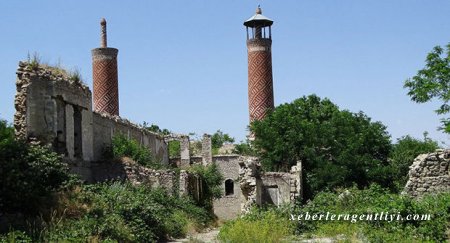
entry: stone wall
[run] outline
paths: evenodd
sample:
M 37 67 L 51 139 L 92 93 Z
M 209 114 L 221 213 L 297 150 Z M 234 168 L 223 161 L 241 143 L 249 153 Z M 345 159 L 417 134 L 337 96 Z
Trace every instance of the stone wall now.
M 103 113 L 102 114 L 94 112 L 93 115 L 93 123 L 94 157 L 95 161 L 102 159 L 103 149 L 111 145 L 112 137 L 116 134 L 121 134 L 127 137 L 127 138 L 136 140 L 142 145 L 148 147 L 152 154 L 164 164 L 168 164 L 169 159 L 168 156 L 168 149 L 167 144 L 162 136 L 141 128 L 125 119 L 121 118 L 117 116 L 113 116 Z
M 213 203 L 214 209 L 214 213 L 221 219 L 232 219 L 237 217 L 241 213 L 242 193 L 239 181 L 239 172 L 240 168 L 239 163 L 239 155 L 217 155 L 212 157 L 213 162 L 218 166 L 219 170 L 223 174 L 224 181 L 222 185 L 223 197 L 214 201 Z M 226 191 L 225 182 L 227 179 L 229 183 L 233 183 L 232 192 L 227 195 Z
M 17 136 L 27 140 L 36 139 L 44 144 L 51 144 L 56 153 L 62 154 L 73 170 L 82 175 L 84 179 L 91 181 L 90 162 L 101 160 L 104 149 L 110 145 L 114 134 L 120 133 L 136 140 L 149 148 L 154 155 L 163 163 L 168 163 L 168 157 L 167 144 L 161 136 L 146 130 L 120 117 L 92 112 L 92 94 L 88 87 L 62 69 L 44 66 L 32 65 L 20 61 L 17 72 L 15 105 L 16 111 L 14 118 L 14 125 Z
M 302 168 L 300 160 L 296 165 L 291 168 L 290 172 L 262 172 L 258 158 L 254 157 L 239 157 L 240 173 L 239 180 L 242 193 L 242 200 L 241 209 L 242 213 L 248 212 L 253 205 L 259 205 L 270 204 L 278 206 L 290 203 L 295 203 L 302 195 L 302 188 L 301 184 L 302 178 Z
M 111 180 L 129 181 L 135 185 L 139 185 L 144 184 L 155 188 L 160 187 L 164 188 L 171 193 L 177 193 L 175 184 L 177 180 L 175 172 L 170 170 L 157 170 L 144 167 L 140 165 L 128 158 L 122 158 L 121 160 L 93 162 L 91 168 L 93 182 L 101 182 Z
M 429 193 L 450 192 L 450 150 L 443 150 L 439 149 L 432 153 L 424 154 L 418 156 L 410 167 L 409 175 L 409 179 L 404 189 L 403 193 L 416 197 L 420 197 Z
M 14 118 L 14 124 L 17 136 L 24 139 L 35 138 L 45 144 L 51 144 L 57 152 L 63 154 L 70 159 L 80 159 L 88 161 L 92 160 L 93 155 L 92 148 L 92 120 L 91 93 L 88 87 L 79 82 L 71 81 L 65 72 L 50 68 L 32 68 L 26 63 L 20 62 L 17 72 L 15 107 L 16 111 Z

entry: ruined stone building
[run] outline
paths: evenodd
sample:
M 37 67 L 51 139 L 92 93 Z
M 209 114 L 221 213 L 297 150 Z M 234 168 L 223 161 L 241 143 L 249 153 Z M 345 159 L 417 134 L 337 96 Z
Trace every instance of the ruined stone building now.
M 156 186 L 162 186 L 172 191 L 178 188 L 180 193 L 189 194 L 194 197 L 200 197 L 202 184 L 183 170 L 178 179 L 172 171 L 155 171 L 138 166 L 131 161 L 124 161 L 121 165 L 109 163 L 103 157 L 105 149 L 111 146 L 113 135 L 122 134 L 148 148 L 155 157 L 163 164 L 169 164 L 168 142 L 175 139 L 180 141 L 181 145 L 180 157 L 170 162 L 184 169 L 194 164 L 217 164 L 225 179 L 223 183 L 223 197 L 214 202 L 215 213 L 222 219 L 230 219 L 247 210 L 251 205 L 268 203 L 279 205 L 295 201 L 301 194 L 301 162 L 288 173 L 262 173 L 259 168 L 258 159 L 233 155 L 211 155 L 211 136 L 204 135 L 202 145 L 202 157 L 191 157 L 189 151 L 189 136 L 173 134 L 165 137 L 159 134 L 151 132 L 119 116 L 119 88 L 117 59 L 119 50 L 107 46 L 106 20 L 101 19 L 101 46 L 92 50 L 93 82 L 93 92 L 77 78 L 57 68 L 31 65 L 31 63 L 20 62 L 17 71 L 14 124 L 17 136 L 29 140 L 37 140 L 44 144 L 52 145 L 53 150 L 64 156 L 64 160 L 69 164 L 72 170 L 81 175 L 84 180 L 93 182 L 110 179 L 127 178 L 136 183 L 149 183 Z M 263 119 L 269 109 L 274 108 L 271 50 L 272 35 L 271 28 L 273 21 L 262 15 L 262 10 L 258 7 L 256 14 L 243 23 L 247 29 L 249 104 L 250 121 Z

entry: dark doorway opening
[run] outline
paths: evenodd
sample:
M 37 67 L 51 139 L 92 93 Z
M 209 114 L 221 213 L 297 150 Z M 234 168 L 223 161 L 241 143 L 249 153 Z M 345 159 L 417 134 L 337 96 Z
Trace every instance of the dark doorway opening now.
M 77 158 L 82 158 L 83 155 L 82 150 L 82 110 L 81 108 L 77 106 L 73 106 L 74 112 L 74 157 Z
M 226 196 L 233 195 L 234 195 L 234 181 L 231 179 L 227 179 L 225 182 L 225 194 Z

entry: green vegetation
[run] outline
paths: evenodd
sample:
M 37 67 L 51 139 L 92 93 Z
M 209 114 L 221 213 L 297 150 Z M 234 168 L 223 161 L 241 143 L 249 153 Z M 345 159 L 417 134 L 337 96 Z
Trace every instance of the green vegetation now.
M 191 199 L 172 196 L 161 189 L 151 189 L 145 186 L 133 186 L 127 183 L 116 182 L 91 185 L 83 185 L 72 190 L 60 193 L 58 197 L 59 201 L 48 221 L 40 221 L 33 227 L 29 228 L 28 234 L 13 231 L 4 236 L 0 236 L 0 242 L 10 239 L 30 238 L 42 242 L 59 242 L 63 241 L 80 242 L 98 242 L 102 241 L 113 242 L 154 242 L 172 237 L 182 237 L 189 231 L 202 229 L 213 221 L 211 214 L 206 210 L 195 205 Z
M 400 192 L 404 187 L 407 181 L 408 177 L 409 167 L 413 162 L 416 157 L 421 154 L 433 152 L 439 148 L 437 142 L 434 141 L 426 137 L 426 132 L 423 141 L 413 138 L 410 136 L 405 136 L 399 139 L 396 144 L 394 144 L 391 152 L 389 156 L 390 160 L 390 165 L 392 169 L 393 184 L 396 189 L 395 191 Z
M 217 130 L 211 137 L 211 140 L 212 154 L 215 155 L 219 153 L 219 149 L 226 143 L 232 143 L 235 141 L 234 138 L 233 138 L 227 134 L 223 133 L 221 130 Z
M 209 207 L 202 207 L 190 198 L 171 195 L 162 189 L 153 189 L 144 185 L 136 186 L 121 182 L 113 182 L 90 185 L 83 185 L 72 175 L 68 173 L 67 165 L 63 163 L 61 157 L 42 146 L 18 141 L 14 137 L 13 128 L 4 121 L 0 121 L 0 216 L 8 215 L 8 225 L 1 225 L 0 229 L 9 228 L 9 232 L 0 232 L 0 242 L 155 242 L 174 237 L 183 237 L 188 232 L 202 229 L 215 221 Z M 151 155 L 134 141 L 126 139 L 122 136 L 116 136 L 110 152 L 117 156 L 130 156 L 146 166 L 151 162 Z M 208 185 L 206 188 L 211 198 L 217 195 L 216 187 L 220 184 L 221 178 L 216 167 L 212 166 L 202 169 L 195 169 Z M 207 204 L 205 198 L 201 204 Z
M 449 237 L 447 230 L 450 219 L 450 194 L 442 194 L 435 196 L 428 196 L 418 201 L 397 194 L 393 194 L 377 185 L 371 185 L 369 189 L 359 190 L 354 187 L 347 190 L 341 189 L 334 193 L 330 192 L 319 192 L 314 199 L 295 211 L 295 215 L 304 214 L 307 212 L 311 215 L 316 214 L 325 214 L 328 212 L 336 214 L 372 214 L 376 213 L 387 212 L 395 215 L 399 214 L 404 218 L 410 214 L 431 214 L 431 220 L 423 221 L 399 221 L 395 220 L 391 222 L 385 221 L 328 221 L 322 220 L 298 221 L 298 232 L 307 237 L 318 236 L 327 237 L 346 236 L 346 240 L 359 239 L 359 241 L 382 242 L 392 242 L 396 241 L 407 242 L 421 242 L 425 241 L 442 242 Z
M 170 237 L 182 237 L 190 230 L 204 228 L 212 219 L 211 215 L 205 210 L 196 206 L 189 198 L 179 198 L 168 194 L 161 189 L 151 189 L 145 186 L 133 186 L 127 183 L 116 182 L 111 184 L 105 184 L 86 185 L 66 195 L 66 199 L 61 208 L 65 208 L 65 212 L 57 222 L 50 222 L 50 226 L 42 235 L 44 241 L 54 242 L 63 240 L 82 241 L 87 239 L 108 240 L 115 242 L 152 242 L 166 239 Z
M 219 170 L 218 166 L 214 163 L 207 166 L 197 165 L 191 166 L 188 170 L 192 173 L 197 174 L 201 179 L 203 183 L 202 188 L 203 186 L 203 193 L 202 198 L 200 198 L 199 204 L 207 209 L 212 210 L 212 200 L 222 197 L 222 193 L 221 186 L 223 181 L 223 177 Z
M 219 239 L 224 242 L 282 242 L 292 240 L 296 242 L 303 239 L 320 238 L 333 238 L 343 242 L 443 242 L 449 239 L 448 224 L 450 220 L 450 193 L 424 197 L 419 201 L 390 192 L 377 185 L 373 184 L 369 188 L 361 190 L 355 187 L 347 189 L 339 189 L 334 192 L 320 192 L 310 201 L 306 204 L 298 207 L 287 207 L 263 209 L 254 208 L 249 214 L 235 220 L 229 221 L 220 229 Z M 341 220 L 304 220 L 306 213 L 311 216 L 323 214 L 326 216 L 327 212 L 334 214 L 365 215 L 379 213 L 400 214 L 405 220 L 408 215 L 431 215 L 429 220 L 404 221 L 394 220 L 390 222 L 385 220 L 360 221 L 352 219 L 352 215 L 345 221 L 343 216 Z M 297 220 L 298 215 L 303 215 L 303 220 Z
M 264 169 L 274 171 L 287 171 L 299 160 L 303 161 L 304 181 L 304 195 L 307 200 L 317 192 L 338 187 L 347 187 L 355 183 L 361 188 L 375 182 L 387 187 L 391 182 L 387 157 L 391 149 L 390 139 L 385 126 L 378 122 L 374 122 L 362 112 L 354 113 L 340 109 L 328 99 L 321 99 L 313 94 L 296 100 L 291 103 L 280 105 L 263 120 L 252 122 L 251 131 L 256 135 L 253 144 L 259 155 Z
M 69 77 L 68 77 L 70 81 L 77 83 L 82 83 L 82 78 L 80 70 L 77 68 L 75 68 L 75 69 L 69 72 Z
M 249 140 L 244 141 L 246 142 L 242 142 L 238 144 L 235 144 L 235 146 L 233 152 L 233 153 L 241 155 L 252 156 L 256 156 L 256 152 L 252 146 Z
M 285 211 L 273 208 L 265 209 L 260 209 L 254 208 L 251 212 L 243 217 L 226 223 L 222 227 L 218 237 L 222 242 L 237 243 L 245 243 L 264 242 L 268 243 L 275 242 L 280 242 L 285 238 L 293 234 L 294 232 L 295 224 L 289 221 L 289 214 Z
M 161 129 L 158 125 L 154 124 L 148 125 L 150 124 L 144 121 L 142 125 L 144 128 L 148 130 L 159 134 L 163 136 L 165 135 L 169 135 L 171 132 L 167 129 Z
M 69 174 L 67 165 L 63 163 L 61 157 L 46 147 L 36 144 L 28 144 L 22 141 L 18 141 L 14 139 L 14 135 L 13 128 L 7 124 L 5 120 L 0 120 L 0 212 L 21 212 L 29 214 L 35 214 L 37 208 L 41 208 L 51 194 L 60 189 L 66 184 L 75 179 L 75 177 Z
M 433 51 L 428 54 L 426 60 L 426 64 L 424 68 L 418 71 L 417 75 L 405 81 L 404 87 L 408 89 L 408 94 L 414 102 L 421 103 L 428 102 L 436 98 L 443 103 L 436 111 L 436 113 L 441 115 L 450 113 L 450 106 L 448 103 L 450 99 L 450 44 L 448 44 L 444 54 L 444 48 L 438 46 L 434 47 Z M 450 133 L 450 119 L 446 118 L 441 120 L 443 125 L 442 129 L 447 133 Z
M 162 165 L 154 157 L 149 149 L 149 148 L 139 144 L 139 142 L 133 139 L 129 139 L 125 136 L 121 134 L 118 134 L 113 136 L 112 142 L 112 146 L 104 153 L 107 158 L 119 159 L 124 157 L 128 157 L 139 164 L 146 167 L 159 169 Z
M 176 140 L 172 140 L 174 141 L 169 141 L 168 146 L 169 154 L 169 158 L 173 158 L 180 157 L 181 151 L 181 145 L 180 141 Z
M 41 65 L 41 59 L 40 55 L 36 52 L 35 51 L 31 57 L 30 53 L 27 54 L 27 59 L 28 67 L 32 69 L 33 70 L 37 70 L 40 65 Z

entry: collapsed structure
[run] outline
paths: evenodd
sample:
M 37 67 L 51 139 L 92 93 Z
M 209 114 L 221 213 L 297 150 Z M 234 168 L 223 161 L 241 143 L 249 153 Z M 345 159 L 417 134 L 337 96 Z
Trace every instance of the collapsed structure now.
M 80 175 L 85 181 L 94 182 L 115 179 L 126 179 L 136 184 L 144 183 L 165 188 L 172 193 L 188 194 L 197 199 L 201 197 L 203 184 L 199 179 L 185 170 L 193 164 L 201 164 L 205 166 L 215 162 L 224 177 L 222 188 L 224 196 L 214 202 L 214 210 L 218 217 L 224 219 L 231 219 L 248 210 L 251 205 L 268 203 L 278 205 L 294 202 L 301 194 L 301 162 L 288 173 L 263 173 L 259 168 L 258 159 L 231 154 L 213 156 L 211 149 L 211 135 L 203 135 L 201 156 L 191 156 L 189 136 L 173 134 L 165 136 L 150 131 L 119 116 L 119 91 L 117 59 L 118 49 L 107 47 L 106 19 L 101 19 L 101 46 L 92 50 L 93 82 L 93 93 L 78 77 L 56 68 L 24 62 L 20 62 L 17 71 L 14 125 L 18 137 L 28 140 L 37 140 L 52 147 L 54 151 L 62 155 L 72 170 Z M 247 42 L 249 62 L 249 105 L 250 121 L 263 119 L 269 109 L 273 109 L 273 92 L 271 58 L 271 26 L 273 22 L 261 14 L 262 10 L 258 7 L 256 14 L 244 23 L 247 28 Z M 104 156 L 105 150 L 112 145 L 112 138 L 119 133 L 148 148 L 154 157 L 163 164 L 172 164 L 182 169 L 179 175 L 170 170 L 154 170 L 140 166 L 126 159 L 120 163 L 108 161 Z M 169 160 L 168 141 L 180 140 L 181 150 L 179 157 Z

